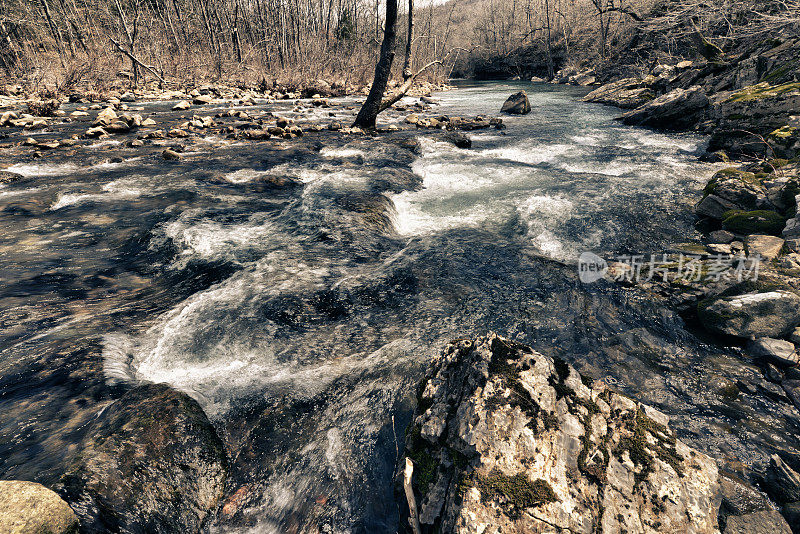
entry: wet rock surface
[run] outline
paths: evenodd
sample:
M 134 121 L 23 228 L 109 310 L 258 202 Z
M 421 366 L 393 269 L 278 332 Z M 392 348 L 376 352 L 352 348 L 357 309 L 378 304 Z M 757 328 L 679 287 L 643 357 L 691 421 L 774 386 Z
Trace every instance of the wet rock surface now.
M 105 408 L 91 424 L 80 453 L 61 480 L 58 490 L 80 517 L 82 532 L 198 532 L 206 519 L 219 503 L 224 491 L 227 463 L 222 445 L 207 417 L 196 401 L 164 384 L 150 384 L 136 387 Z
M 711 298 L 699 304 L 698 313 L 704 326 L 712 331 L 746 338 L 752 336 L 762 337 L 771 336 L 779 336 L 790 333 L 800 321 L 800 298 L 796 294 L 785 291 L 773 291 L 761 293 L 749 293 L 727 297 Z

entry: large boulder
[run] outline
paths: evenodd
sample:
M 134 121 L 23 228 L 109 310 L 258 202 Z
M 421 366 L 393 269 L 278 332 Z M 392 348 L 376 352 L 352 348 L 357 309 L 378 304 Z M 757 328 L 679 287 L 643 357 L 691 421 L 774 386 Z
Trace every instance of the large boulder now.
M 625 109 L 631 109 L 639 107 L 654 99 L 656 95 L 649 87 L 643 86 L 642 81 L 636 78 L 626 78 L 602 86 L 583 97 L 583 101 L 616 106 Z
M 800 322 L 800 297 L 788 291 L 778 290 L 759 293 L 749 293 L 733 296 L 708 298 L 698 303 L 698 315 L 705 328 L 713 332 L 746 338 L 755 337 L 778 337 L 789 334 Z
M 501 112 L 512 114 L 526 114 L 531 111 L 531 107 L 527 95 L 525 91 L 521 91 L 511 95 L 504 103 L 501 108 Z
M 723 214 L 722 221 L 722 228 L 731 232 L 744 235 L 755 234 L 781 235 L 785 228 L 786 224 L 785 218 L 775 211 L 769 210 L 756 210 L 750 211 L 736 210 L 732 210 Z
M 622 115 L 620 119 L 625 124 L 673 130 L 682 130 L 690 128 L 700 121 L 709 105 L 709 100 L 704 89 L 699 86 L 694 86 L 687 89 L 678 88 Z
M 221 442 L 197 401 L 163 384 L 148 384 L 134 388 L 103 410 L 93 422 L 78 458 L 62 478 L 62 486 L 59 491 L 80 517 L 85 532 L 149 532 L 153 533 L 198 532 L 209 513 L 215 509 L 223 493 L 226 476 L 226 462 Z
M 611 391 L 600 382 L 592 387 L 569 365 L 537 353 L 526 347 L 493 335 L 477 339 L 453 341 L 435 361 L 433 375 L 421 385 L 418 410 L 407 435 L 406 456 L 414 465 L 408 494 L 413 494 L 423 532 L 471 533 L 586 532 L 671 532 L 716 533 L 720 496 L 719 474 L 714 460 L 678 441 L 664 414 Z
M 0 531 L 4 534 L 70 534 L 78 532 L 79 524 L 77 516 L 66 502 L 59 497 L 55 492 L 37 483 L 25 481 L 3 480 L 0 484 Z

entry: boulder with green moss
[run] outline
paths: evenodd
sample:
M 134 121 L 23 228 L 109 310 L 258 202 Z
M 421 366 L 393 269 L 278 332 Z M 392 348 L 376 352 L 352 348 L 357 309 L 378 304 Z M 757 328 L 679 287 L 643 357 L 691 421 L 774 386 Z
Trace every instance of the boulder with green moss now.
M 692 127 L 704 117 L 709 104 L 709 99 L 704 89 L 698 86 L 694 86 L 687 89 L 678 88 L 650 101 L 631 111 L 624 113 L 620 119 L 623 123 L 638 126 L 645 126 L 670 130 L 684 130 Z
M 554 532 L 672 532 L 717 533 L 720 490 L 718 470 L 714 460 L 678 441 L 666 415 L 608 389 L 603 382 L 592 383 L 564 361 L 540 355 L 529 348 L 494 335 L 451 342 L 434 362 L 434 370 L 419 388 L 419 406 L 407 434 L 405 453 L 414 465 L 411 485 L 423 534 L 442 531 L 452 534 Z
M 736 210 L 732 210 L 722 215 L 722 228 L 731 232 L 744 235 L 753 234 L 781 235 L 786 223 L 785 217 L 774 211 L 768 210 L 756 210 L 750 211 Z
M 696 208 L 697 215 L 720 219 L 728 212 L 734 210 L 745 211 L 767 209 L 775 209 L 774 205 L 770 200 L 762 183 L 768 175 L 764 172 L 756 173 L 734 168 L 730 168 L 717 171 L 704 188 L 704 195 Z

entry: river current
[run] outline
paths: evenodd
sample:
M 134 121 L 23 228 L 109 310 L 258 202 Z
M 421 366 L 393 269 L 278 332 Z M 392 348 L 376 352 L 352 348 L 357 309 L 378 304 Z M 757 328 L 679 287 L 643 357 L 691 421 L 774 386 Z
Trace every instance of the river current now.
M 669 414 L 682 440 L 716 458 L 758 471 L 778 448 L 796 448 L 797 418 L 781 393 L 737 348 L 722 348 L 700 339 L 679 316 L 637 290 L 603 281 L 582 285 L 575 264 L 581 251 L 602 255 L 662 253 L 678 242 L 697 240 L 692 207 L 714 167 L 697 162 L 705 139 L 687 134 L 668 135 L 615 123 L 618 110 L 581 102 L 582 88 L 512 83 L 465 83 L 437 97 L 436 113 L 467 116 L 496 114 L 506 96 L 522 87 L 530 93 L 532 113 L 505 119 L 507 129 L 470 132 L 474 147 L 464 150 L 422 130 L 371 138 L 323 133 L 297 140 L 266 143 L 239 142 L 209 135 L 188 147 L 184 161 L 172 162 L 114 141 L 102 141 L 74 153 L 36 158 L 13 152 L 0 166 L 26 178 L 0 188 L 0 477 L 55 482 L 73 455 L 86 423 L 130 385 L 146 381 L 165 382 L 197 399 L 216 427 L 231 461 L 231 493 L 244 486 L 252 497 L 235 519 L 217 518 L 209 528 L 217 532 L 395 532 L 398 522 L 392 477 L 426 363 L 448 340 L 496 332 L 573 363 L 579 370 Z M 144 104 L 142 113 L 168 117 L 171 104 Z M 292 116 L 288 105 L 260 103 L 258 108 Z M 392 183 L 421 179 L 422 187 L 411 192 Z M 727 384 L 751 385 L 733 398 Z M 276 178 L 295 185 L 276 187 Z

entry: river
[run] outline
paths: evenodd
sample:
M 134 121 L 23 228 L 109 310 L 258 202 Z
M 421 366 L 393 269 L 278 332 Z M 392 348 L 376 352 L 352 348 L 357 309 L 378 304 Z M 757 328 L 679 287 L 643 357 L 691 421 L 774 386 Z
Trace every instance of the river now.
M 684 320 L 638 290 L 603 281 L 582 285 L 575 264 L 581 251 L 604 255 L 662 253 L 679 242 L 698 240 L 692 207 L 714 167 L 697 162 L 705 139 L 687 134 L 668 135 L 615 123 L 616 109 L 580 102 L 585 89 L 522 83 L 465 83 L 437 96 L 436 113 L 467 116 L 496 114 L 508 94 L 523 87 L 531 97 L 532 113 L 505 119 L 507 129 L 470 132 L 474 146 L 466 151 L 421 130 L 368 138 L 321 133 L 279 143 L 243 142 L 210 135 L 190 145 L 182 162 L 167 162 L 147 151 L 111 141 L 40 159 L 12 150 L 3 165 L 26 179 L 0 187 L 0 348 L 0 477 L 55 482 L 72 456 L 87 421 L 131 385 L 145 381 L 165 382 L 197 399 L 217 429 L 230 459 L 231 492 L 244 485 L 255 497 L 235 519 L 217 518 L 209 528 L 216 532 L 395 532 L 398 524 L 392 476 L 426 362 L 449 340 L 493 331 L 570 361 L 581 371 L 669 414 L 682 440 L 708 454 L 758 471 L 778 448 L 797 448 L 793 408 L 740 350 L 710 344 L 685 325 Z M 143 104 L 144 113 L 170 118 L 170 104 Z M 257 108 L 292 114 L 289 104 L 261 104 Z M 725 393 L 735 383 L 751 385 L 734 398 Z M 423 188 L 411 191 L 397 184 L 421 180 Z

